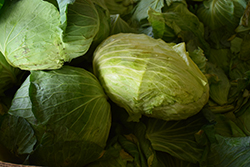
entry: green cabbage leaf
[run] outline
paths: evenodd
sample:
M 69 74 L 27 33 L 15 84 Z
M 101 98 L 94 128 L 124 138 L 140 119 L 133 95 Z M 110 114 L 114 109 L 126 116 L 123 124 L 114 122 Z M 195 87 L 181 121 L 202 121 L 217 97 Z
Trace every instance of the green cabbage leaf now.
M 99 17 L 96 9 L 92 1 L 88 0 L 78 0 L 76 1 L 72 0 L 64 1 L 58 0 L 59 11 L 52 3 L 40 0 L 21 0 L 19 1 L 10 1 L 4 5 L 0 18 L 0 27 L 1 31 L 0 50 L 2 52 L 6 59 L 12 66 L 27 70 L 56 69 L 60 68 L 64 63 L 69 61 L 86 53 L 99 29 Z
M 199 145 L 199 144 L 196 140 L 196 134 L 198 134 L 200 129 L 204 124 L 207 120 L 201 115 L 203 114 L 199 114 L 185 120 L 177 121 L 166 121 L 158 119 L 152 119 L 154 118 L 146 119 L 145 123 L 147 128 L 146 132 L 146 136 L 150 141 L 154 150 L 167 153 L 172 156 L 180 160 L 192 163 L 198 163 L 202 159 L 202 155 L 205 147 Z
M 158 12 L 152 9 L 152 8 L 148 10 L 148 16 L 149 14 L 148 20 L 149 22 L 152 26 L 153 30 L 154 38 L 160 38 L 167 42 L 179 41 L 184 42 L 185 42 L 187 46 L 187 51 L 192 52 L 199 47 L 205 52 L 205 55 L 209 55 L 210 49 L 210 48 L 209 44 L 205 41 L 204 36 L 204 28 L 203 23 L 199 21 L 198 17 L 195 14 L 191 13 L 187 7 L 187 4 L 183 2 L 174 2 L 169 6 L 164 8 L 162 12 Z
M 83 165 L 98 159 L 102 156 L 106 143 L 108 137 L 111 124 L 111 119 L 110 106 L 102 88 L 94 75 L 83 69 L 75 67 L 65 66 L 59 70 L 45 71 L 32 71 L 30 75 L 17 92 L 12 102 L 9 112 L 12 115 L 24 119 L 32 127 L 30 127 L 34 132 L 37 139 L 36 146 L 33 151 L 31 160 L 39 159 L 40 165 L 65 166 L 76 166 Z M 15 142 L 10 144 L 16 146 Z M 16 127 L 16 123 L 12 125 Z

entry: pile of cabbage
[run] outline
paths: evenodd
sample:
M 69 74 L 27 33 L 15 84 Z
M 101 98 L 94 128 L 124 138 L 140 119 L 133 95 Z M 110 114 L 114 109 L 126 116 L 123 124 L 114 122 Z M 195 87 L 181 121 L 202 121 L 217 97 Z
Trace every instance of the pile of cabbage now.
M 250 167 L 250 101 L 250 16 L 250 3 L 245 0 L 83 0 L 0 0 L 0 161 L 28 165 L 44 166 L 123 167 L 238 167 Z

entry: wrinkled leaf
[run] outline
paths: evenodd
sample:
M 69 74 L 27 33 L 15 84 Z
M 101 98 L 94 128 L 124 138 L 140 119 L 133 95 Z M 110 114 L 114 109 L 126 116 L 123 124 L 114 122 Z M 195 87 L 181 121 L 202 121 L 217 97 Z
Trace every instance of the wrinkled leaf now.
M 249 122 L 250 114 L 250 100 L 248 100 L 248 102 L 235 114 L 238 121 L 238 123 L 237 121 L 238 125 L 244 132 L 245 133 L 249 136 L 250 136 L 250 126 Z M 250 96 L 249 94 L 248 96 Z
M 93 40 L 93 46 L 91 47 L 96 47 L 98 45 L 111 34 L 109 33 L 111 28 L 110 23 L 110 14 L 107 7 L 106 6 L 104 2 L 104 0 L 100 0 L 96 2 L 95 2 L 92 0 L 94 2 L 96 10 L 97 10 L 99 18 L 99 27 L 101 27 L 98 31 Z
M 58 0 L 60 13 L 58 10 L 52 3 L 40 0 L 22 0 L 20 1 L 8 1 L 1 11 L 0 24 L 0 29 L 2 30 L 0 33 L 1 38 L 0 43 L 0 50 L 3 54 L 8 62 L 15 67 L 27 70 L 56 69 L 60 68 L 64 63 L 69 61 L 74 58 L 81 56 L 88 50 L 99 28 L 99 17 L 94 5 L 90 0 L 64 1 Z
M 190 57 L 196 64 L 203 73 L 205 73 L 205 71 L 207 59 L 204 54 L 202 49 L 201 48 L 197 48 L 199 49 L 195 49 L 193 52 L 189 52 L 189 55 Z
M 183 41 L 187 43 L 187 51 L 192 52 L 200 47 L 205 53 L 205 55 L 210 53 L 209 52 L 209 48 L 210 48 L 208 44 L 204 39 L 204 26 L 199 20 L 196 15 L 195 15 L 189 11 L 185 3 L 179 2 L 175 2 L 167 8 L 164 10 L 167 10 L 163 13 L 155 11 L 152 9 L 149 10 L 149 21 L 151 24 L 153 28 L 153 33 L 157 35 L 155 36 L 161 38 L 164 40 L 168 42 L 172 42 L 169 40 L 174 40 L 174 38 L 180 38 L 182 42 Z
M 134 6 L 139 0 L 104 0 L 111 14 L 118 14 L 122 16 L 128 14 L 133 10 Z
M 119 14 L 115 14 L 117 15 L 112 15 L 110 16 L 111 20 L 110 27 L 111 27 L 110 31 L 110 35 L 121 33 L 135 33 L 136 31 L 135 29 L 129 26 L 129 24 L 122 19 Z
M 89 164 L 85 167 L 108 167 L 106 166 L 113 167 L 127 167 L 129 163 L 133 164 L 132 163 L 134 160 L 134 158 L 126 152 L 124 150 L 121 146 L 116 140 L 115 144 L 109 147 L 105 151 L 102 157 L 96 161 Z
M 45 68 L 49 69 L 56 68 L 60 68 L 62 65 L 64 60 L 68 60 L 67 56 L 60 55 L 62 48 L 60 36 L 61 32 L 59 28 L 60 24 L 59 12 L 57 10 L 55 6 L 47 2 L 40 0 L 22 0 L 17 2 L 9 1 L 4 7 L 0 17 L 0 36 L 1 36 L 0 43 L 0 50 L 3 54 L 8 62 L 15 67 L 18 67 L 22 69 L 41 69 Z
M 32 103 L 30 99 L 29 93 L 30 83 L 30 76 L 28 76 L 21 86 L 17 91 L 13 100 L 10 108 L 8 112 L 10 113 L 8 114 L 14 115 L 25 118 L 30 124 L 36 124 L 36 119 L 33 112 L 32 111 Z
M 220 68 L 226 73 L 224 74 L 228 74 L 230 67 L 230 63 L 232 55 L 231 51 L 229 50 L 231 49 L 211 49 L 210 55 L 207 57 L 209 61 L 210 62 L 214 64 Z
M 250 71 L 250 62 L 248 61 L 244 61 L 239 59 L 239 58 L 236 57 L 232 59 L 230 65 L 229 77 L 234 80 L 242 78 L 245 78 L 246 76 L 246 72 L 249 71 Z
M 30 154 L 34 151 L 34 147 L 37 142 L 36 136 L 34 131 L 31 126 L 24 118 L 16 116 L 11 115 L 7 115 L 2 122 L 0 128 L 0 142 L 7 148 L 15 155 L 19 156 L 26 155 L 26 156 Z
M 199 167 L 198 163 L 196 163 L 196 164 L 185 161 L 182 160 L 172 156 L 169 154 L 162 152 L 158 151 L 156 152 L 157 154 L 157 158 L 161 164 L 161 167 Z
M 59 140 L 54 138 L 58 138 L 54 136 L 53 135 L 53 131 L 52 133 L 48 132 L 43 137 L 41 142 L 33 156 L 31 160 L 36 161 L 37 165 L 45 165 L 59 167 L 63 167 L 80 166 L 85 165 L 91 162 L 95 161 L 102 156 L 103 152 L 103 148 L 94 142 L 82 140 L 74 140 L 70 141 L 66 140 L 62 140 L 62 138 Z M 67 134 L 60 136 L 63 137 L 68 138 L 71 133 L 69 129 Z M 65 133 L 60 133 L 63 134 Z
M 228 78 L 222 69 L 221 69 L 217 67 L 213 64 L 208 62 L 206 65 L 206 73 L 209 78 L 209 92 L 210 98 L 220 105 L 223 105 L 227 103 L 228 96 L 230 88 L 230 86 L 231 86 Z
M 250 19 L 249 15 L 250 13 L 250 3 L 248 0 L 248 3 L 242 16 L 238 27 L 237 27 L 235 31 L 238 33 L 246 31 L 249 31 L 250 29 L 249 19 Z
M 157 119 L 149 119 L 146 125 L 147 129 L 146 136 L 151 142 L 153 147 L 156 151 L 160 151 L 168 153 L 172 156 L 185 161 L 196 163 L 200 161 L 203 150 L 203 148 L 199 146 L 195 139 L 195 135 L 200 129 L 204 124 L 206 122 L 205 118 L 198 114 L 198 115 L 192 117 L 186 120 L 178 121 L 165 121 Z
M 246 7 L 246 1 L 244 0 L 206 0 L 208 1 L 203 1 L 203 5 L 201 5 L 197 12 L 197 15 L 202 22 L 213 30 L 223 27 L 225 29 L 226 29 L 231 32 L 234 31 L 240 20 L 240 18 L 244 12 L 244 10 Z
M 234 122 L 227 118 L 221 115 L 217 115 L 219 116 L 216 116 L 216 121 L 214 124 L 205 126 L 204 129 L 210 143 L 208 148 L 204 153 L 204 158 L 201 164 L 203 166 L 219 167 L 222 166 L 228 167 L 241 166 L 245 167 L 249 166 L 250 162 L 249 157 L 250 152 L 249 141 L 249 136 L 246 136 L 241 130 Z
M 131 19 L 132 21 L 132 23 L 140 23 L 143 19 L 147 19 L 148 15 L 148 11 L 150 8 L 156 11 L 157 12 L 161 12 L 161 10 L 164 6 L 164 0 L 142 0 L 135 6 L 134 11 Z
M 61 27 L 63 31 L 62 35 L 62 39 L 64 47 L 62 51 L 62 55 L 67 55 L 67 61 L 77 57 L 81 56 L 86 53 L 90 46 L 95 36 L 99 30 L 100 25 L 98 12 L 95 6 L 91 0 L 57 0 L 59 6 L 61 22 Z
M 17 115 L 23 117 L 32 124 L 32 128 L 35 130 L 38 141 L 38 148 L 34 158 L 41 156 L 45 165 L 54 165 L 56 164 L 64 166 L 80 165 L 77 163 L 86 164 L 99 158 L 106 144 L 109 133 L 111 122 L 110 111 L 110 107 L 102 88 L 94 75 L 83 69 L 69 66 L 65 66 L 59 70 L 45 71 L 32 71 L 30 75 L 21 87 L 17 92 L 14 98 L 9 112 L 13 115 Z M 75 154 L 78 147 L 81 149 L 80 154 Z M 57 156 L 50 156 L 50 151 Z M 95 152 L 93 152 L 90 148 L 94 148 Z M 79 162 L 75 159 L 82 159 Z M 89 157 L 85 159 L 82 157 Z

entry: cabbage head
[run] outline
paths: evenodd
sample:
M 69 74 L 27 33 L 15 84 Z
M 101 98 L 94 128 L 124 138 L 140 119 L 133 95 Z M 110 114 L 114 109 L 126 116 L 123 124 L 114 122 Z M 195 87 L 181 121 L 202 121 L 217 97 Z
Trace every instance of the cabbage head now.
M 166 120 L 179 120 L 187 118 L 199 112 L 203 106 L 207 103 L 209 96 L 209 86 L 206 78 L 189 56 L 185 49 L 185 44 L 183 43 L 178 44 L 170 43 L 166 43 L 160 39 L 154 39 L 144 34 L 137 34 L 129 33 L 125 34 L 120 33 L 109 37 L 100 45 L 99 45 L 94 54 L 93 64 L 94 72 L 99 79 L 110 99 L 122 107 L 126 109 L 130 116 L 129 121 L 139 121 L 140 115 L 145 115 Z
M 101 85 L 93 74 L 81 68 L 65 66 L 58 70 L 44 71 L 31 71 L 31 73 L 16 93 L 9 111 L 11 121 L 14 117 L 25 119 L 24 123 L 27 122 L 31 127 L 30 131 L 34 131 L 35 137 L 37 141 L 33 150 L 31 159 L 40 163 L 36 165 L 57 166 L 82 166 L 96 160 L 102 156 L 108 138 L 111 125 L 111 116 L 109 103 Z M 16 154 L 21 154 L 19 150 L 30 150 L 31 146 L 34 142 L 23 145 L 18 141 L 12 140 L 7 136 L 21 136 L 19 141 L 28 141 L 25 137 L 29 136 L 26 131 L 22 131 L 22 126 L 16 126 L 18 125 L 7 128 L 18 128 L 14 130 L 19 134 L 6 135 L 4 136 L 0 134 L 0 141 L 19 149 L 15 150 Z M 7 133 L 15 131 L 11 129 Z
M 3 54 L 8 62 L 13 66 L 25 70 L 60 69 L 65 62 L 68 62 L 75 58 L 81 56 L 87 52 L 94 38 L 99 30 L 100 21 L 98 12 L 94 4 L 91 0 L 54 0 L 50 2 L 41 0 L 14 0 L 10 1 L 5 1 L 5 5 L 2 7 L 0 15 L 0 50 Z
M 207 26 L 212 30 L 218 29 L 219 28 L 223 28 L 225 32 L 225 30 L 234 31 L 235 29 L 239 24 L 240 19 L 243 14 L 245 9 L 247 5 L 247 1 L 243 0 L 205 0 L 201 6 L 199 6 L 197 13 L 198 18 L 203 22 L 205 26 Z

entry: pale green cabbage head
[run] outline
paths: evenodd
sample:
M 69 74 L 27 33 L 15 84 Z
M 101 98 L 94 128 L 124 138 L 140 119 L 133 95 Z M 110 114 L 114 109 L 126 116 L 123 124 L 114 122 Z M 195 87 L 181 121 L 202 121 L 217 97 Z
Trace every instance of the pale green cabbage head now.
M 209 86 L 206 78 L 189 56 L 185 49 L 185 44 L 183 43 L 178 44 L 170 43 L 169 44 L 160 39 L 154 39 L 146 35 L 142 34 L 121 33 L 108 38 L 96 49 L 93 62 L 94 72 L 97 77 L 98 77 L 110 99 L 126 109 L 130 116 L 129 121 L 138 121 L 141 115 L 145 115 L 166 120 L 178 120 L 187 118 L 199 112 L 203 106 L 207 103 L 209 96 Z
M 99 14 L 94 3 L 90 0 L 56 0 L 50 2 L 41 0 L 14 0 L 12 1 L 6 1 L 6 3 L 1 10 L 0 17 L 0 50 L 3 54 L 9 64 L 24 70 L 39 70 L 58 69 L 62 67 L 65 62 L 69 62 L 73 59 L 84 55 L 88 50 L 99 30 L 100 22 Z M 54 5 L 57 4 L 58 8 Z

